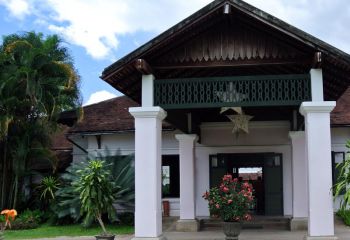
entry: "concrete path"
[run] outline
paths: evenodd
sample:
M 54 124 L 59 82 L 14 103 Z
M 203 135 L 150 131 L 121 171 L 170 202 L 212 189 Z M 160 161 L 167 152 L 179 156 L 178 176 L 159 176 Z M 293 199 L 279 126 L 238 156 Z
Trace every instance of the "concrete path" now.
M 306 235 L 306 231 L 298 231 L 294 232 L 279 230 L 250 229 L 242 230 L 239 240 L 302 240 L 305 235 Z M 170 231 L 172 232 L 165 232 L 164 234 L 168 240 L 224 240 L 224 234 L 219 231 L 204 231 L 193 233 L 186 233 L 176 232 Z M 350 240 L 350 227 L 348 227 L 336 220 L 336 236 L 341 240 Z M 94 237 L 61 237 L 57 238 L 53 238 L 39 239 L 42 240 L 94 240 Z M 128 235 L 121 236 L 117 236 L 115 240 L 130 240 L 134 236 Z

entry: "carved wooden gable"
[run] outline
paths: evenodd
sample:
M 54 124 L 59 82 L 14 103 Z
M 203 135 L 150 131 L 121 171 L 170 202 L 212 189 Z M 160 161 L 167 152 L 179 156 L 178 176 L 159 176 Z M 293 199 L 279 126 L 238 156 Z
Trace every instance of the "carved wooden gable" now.
M 294 60 L 303 59 L 310 54 L 303 49 L 296 47 L 286 39 L 281 39 L 281 34 L 275 35 L 271 32 L 265 31 L 257 26 L 253 26 L 233 19 L 219 22 L 206 30 L 198 34 L 191 37 L 177 46 L 173 47 L 156 58 L 151 62 L 156 66 L 176 64 L 197 63 L 201 62 L 224 61 L 241 61 L 264 60 L 274 60 L 289 59 Z

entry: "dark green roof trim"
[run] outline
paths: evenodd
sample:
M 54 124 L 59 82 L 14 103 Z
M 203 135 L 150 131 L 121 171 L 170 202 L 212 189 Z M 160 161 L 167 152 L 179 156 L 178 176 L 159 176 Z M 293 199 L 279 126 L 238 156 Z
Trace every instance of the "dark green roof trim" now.
M 227 3 L 231 4 L 235 8 L 272 27 L 316 49 L 314 51 L 320 51 L 335 58 L 339 61 L 339 60 L 345 64 L 350 64 L 350 55 L 311 35 L 277 18 L 245 2 L 241 0 L 215 0 L 190 16 L 153 39 L 143 45 L 114 63 L 108 67 L 104 69 L 101 78 L 105 79 L 119 69 L 134 60 L 140 58 L 153 48 L 161 44 L 161 43 L 169 38 L 174 36 L 217 9 Z

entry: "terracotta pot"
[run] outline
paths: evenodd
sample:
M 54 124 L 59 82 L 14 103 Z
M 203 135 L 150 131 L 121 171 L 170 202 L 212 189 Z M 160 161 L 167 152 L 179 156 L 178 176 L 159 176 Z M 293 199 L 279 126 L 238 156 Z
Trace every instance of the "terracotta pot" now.
M 100 236 L 95 236 L 96 240 L 114 240 L 115 239 L 115 235 L 110 235 L 106 236 L 98 235 Z
M 169 217 L 170 213 L 170 205 L 169 201 L 165 201 L 161 202 L 163 203 L 163 216 L 165 217 Z
M 238 237 L 241 231 L 241 223 L 239 222 L 223 222 L 223 230 L 226 237 L 225 239 L 228 240 L 237 240 L 240 238 Z

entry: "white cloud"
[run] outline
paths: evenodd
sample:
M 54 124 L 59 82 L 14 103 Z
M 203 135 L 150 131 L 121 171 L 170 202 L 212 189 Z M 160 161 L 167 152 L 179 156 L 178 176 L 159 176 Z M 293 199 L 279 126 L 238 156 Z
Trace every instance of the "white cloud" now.
M 210 0 L 117 0 L 31 0 L 0 0 L 0 4 L 4 4 L 13 16 L 23 17 L 30 12 L 28 5 L 33 9 L 30 13 L 43 22 L 47 22 L 47 27 L 53 32 L 62 34 L 70 43 L 84 47 L 89 55 L 96 59 L 115 59 L 119 44 L 120 37 L 142 31 L 150 32 L 157 34 L 165 30 L 201 8 L 212 1 Z M 347 0 L 296 0 L 245 0 L 249 3 L 330 43 L 350 52 L 350 33 L 347 29 L 350 18 L 350 5 Z
M 84 106 L 89 105 L 103 101 L 119 96 L 121 95 L 117 95 L 104 90 L 103 90 L 91 94 L 88 100 L 84 105 Z
M 0 0 L 0 4 L 4 5 L 11 14 L 12 15 L 17 18 L 19 19 L 23 19 L 25 16 L 30 14 L 30 10 L 28 2 L 25 0 Z

